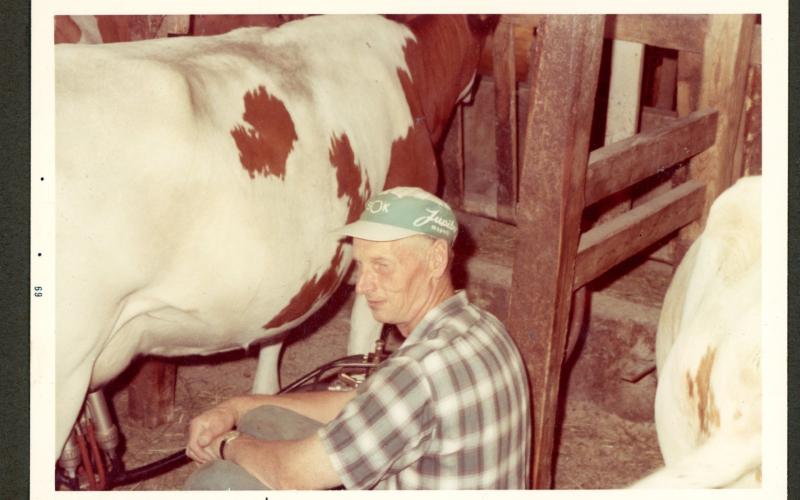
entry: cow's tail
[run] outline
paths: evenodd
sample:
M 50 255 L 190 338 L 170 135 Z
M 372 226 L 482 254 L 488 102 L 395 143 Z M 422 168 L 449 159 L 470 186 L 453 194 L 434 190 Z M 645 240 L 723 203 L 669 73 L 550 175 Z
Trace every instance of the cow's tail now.
M 759 486 L 760 480 L 761 450 L 761 433 L 754 433 L 744 438 L 721 434 L 717 434 L 679 461 L 655 472 L 631 485 L 630 488 L 722 488 L 730 486 L 738 487 Z

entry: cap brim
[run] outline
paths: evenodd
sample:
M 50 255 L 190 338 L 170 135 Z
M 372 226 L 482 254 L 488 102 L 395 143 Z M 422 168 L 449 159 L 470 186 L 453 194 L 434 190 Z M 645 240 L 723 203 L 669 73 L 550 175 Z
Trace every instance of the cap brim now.
M 349 236 L 366 240 L 375 241 L 392 241 L 416 235 L 427 234 L 420 231 L 415 231 L 395 226 L 367 221 L 359 220 L 355 222 L 344 226 L 331 232 L 342 237 Z

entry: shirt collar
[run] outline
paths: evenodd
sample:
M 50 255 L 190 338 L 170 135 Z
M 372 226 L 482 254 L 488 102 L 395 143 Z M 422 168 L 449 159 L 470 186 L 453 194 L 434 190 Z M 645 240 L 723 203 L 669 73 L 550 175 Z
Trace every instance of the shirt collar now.
M 435 328 L 441 319 L 451 316 L 469 303 L 465 290 L 458 290 L 452 295 L 427 312 L 419 323 L 403 343 L 403 346 L 408 346 L 416 343 L 423 339 L 429 331 Z

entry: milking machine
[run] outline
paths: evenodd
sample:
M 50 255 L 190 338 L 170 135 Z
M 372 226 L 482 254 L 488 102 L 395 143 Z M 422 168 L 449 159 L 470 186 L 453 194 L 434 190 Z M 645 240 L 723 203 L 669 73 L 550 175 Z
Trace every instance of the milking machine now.
M 132 470 L 126 470 L 121 457 L 117 452 L 120 442 L 118 427 L 114 422 L 102 389 L 89 394 L 79 417 L 70 434 L 57 463 L 55 475 L 56 490 L 105 490 L 152 478 L 184 464 L 190 460 L 182 449 L 164 458 Z M 385 350 L 387 327 L 376 342 L 374 351 L 363 355 L 353 355 L 340 358 L 320 366 L 281 389 L 279 393 L 316 390 L 345 391 L 355 389 L 388 354 Z

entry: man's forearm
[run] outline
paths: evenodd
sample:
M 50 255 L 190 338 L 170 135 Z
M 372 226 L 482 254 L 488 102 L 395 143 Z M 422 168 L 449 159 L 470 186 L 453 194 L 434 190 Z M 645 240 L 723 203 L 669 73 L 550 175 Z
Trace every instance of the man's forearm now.
M 315 392 L 299 392 L 276 395 L 244 395 L 232 398 L 221 405 L 234 411 L 237 423 L 244 414 L 257 407 L 265 405 L 273 405 L 288 409 L 322 423 L 326 423 L 336 417 L 346 403 L 355 396 L 355 391 L 340 392 L 336 391 L 317 391 Z

